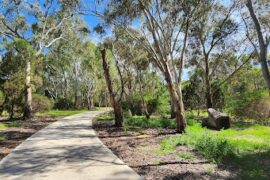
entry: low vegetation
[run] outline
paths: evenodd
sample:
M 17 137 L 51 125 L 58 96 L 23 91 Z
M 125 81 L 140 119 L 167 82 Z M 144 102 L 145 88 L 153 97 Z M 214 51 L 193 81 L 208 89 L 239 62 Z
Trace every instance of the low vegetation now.
M 263 179 L 269 175 L 269 170 L 265 167 L 267 164 L 270 157 L 270 127 L 257 124 L 233 123 L 232 128 L 219 131 L 211 130 L 202 127 L 198 121 L 198 117 L 192 112 L 188 112 L 187 115 L 189 125 L 186 130 L 186 134 L 174 135 L 165 138 L 160 141 L 159 148 L 144 147 L 142 148 L 162 156 L 174 153 L 176 159 L 189 160 L 193 160 L 197 158 L 192 153 L 184 152 L 178 153 L 174 151 L 180 146 L 186 146 L 196 150 L 200 154 L 213 163 L 227 167 L 232 166 L 240 169 L 240 177 L 249 179 L 256 178 Z M 134 116 L 125 118 L 124 124 L 128 131 L 134 131 L 152 128 L 157 129 L 162 129 L 167 128 L 171 129 L 175 128 L 174 121 L 168 118 L 162 117 L 152 117 L 148 119 L 143 116 Z M 97 118 L 98 121 L 113 121 L 113 113 L 108 114 L 105 114 Z

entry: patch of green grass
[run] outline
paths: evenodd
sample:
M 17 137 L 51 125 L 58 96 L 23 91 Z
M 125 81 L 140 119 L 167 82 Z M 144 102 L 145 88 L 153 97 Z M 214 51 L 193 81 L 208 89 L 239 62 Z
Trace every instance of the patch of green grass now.
M 104 114 L 98 116 L 97 118 L 96 116 L 96 121 L 110 121 L 114 120 L 114 116 L 112 112 Z
M 92 111 L 105 110 L 114 110 L 110 107 L 94 107 L 92 110 Z
M 182 153 L 178 153 L 177 156 L 178 158 L 188 160 L 194 160 L 195 158 L 195 157 L 192 153 L 184 152 L 180 152 Z
M 7 128 L 5 124 L 0 124 L 0 129 L 6 129 Z
M 177 146 L 182 145 L 186 145 L 193 148 L 197 150 L 208 159 L 218 164 L 222 163 L 227 164 L 232 164 L 236 167 L 240 169 L 240 176 L 244 179 L 252 179 L 256 178 L 261 179 L 267 179 L 270 175 L 270 169 L 265 167 L 269 164 L 270 156 L 270 127 L 257 125 L 251 126 L 246 127 L 248 128 L 240 128 L 242 129 L 235 128 L 219 131 L 215 131 L 200 127 L 200 124 L 194 124 L 187 127 L 185 134 L 173 136 L 169 138 L 163 139 L 160 143 L 161 147 L 168 150 L 172 149 Z
M 210 165 L 206 167 L 208 168 L 206 169 L 208 174 L 210 174 L 214 173 L 214 169 L 213 166 Z
M 21 124 L 23 124 L 19 121 L 12 121 L 10 122 L 9 122 L 5 124 L 0 124 L 0 129 L 4 129 L 16 127 L 21 127 Z
M 0 136 L 0 142 L 5 140 L 5 137 L 1 135 Z
M 18 121 L 14 121 L 10 122 L 6 125 L 8 128 L 17 127 L 21 127 L 22 123 Z
M 41 116 L 59 117 L 62 117 L 69 116 L 85 112 L 88 110 L 52 110 L 45 112 L 41 113 L 37 113 L 36 115 Z
M 158 149 L 153 149 L 152 152 L 158 155 L 164 156 L 165 155 L 171 154 L 172 152 L 172 150 L 164 149 L 156 148 Z
M 161 161 L 160 159 L 154 159 L 153 163 L 158 165 L 162 162 Z

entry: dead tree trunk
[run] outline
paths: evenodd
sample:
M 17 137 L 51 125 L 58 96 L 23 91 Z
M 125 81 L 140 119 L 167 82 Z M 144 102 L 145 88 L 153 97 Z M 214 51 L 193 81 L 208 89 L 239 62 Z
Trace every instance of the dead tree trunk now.
M 115 118 L 115 126 L 120 127 L 124 126 L 123 125 L 123 121 L 122 110 L 121 106 L 115 98 L 115 94 L 113 90 L 111 79 L 110 75 L 109 68 L 106 57 L 106 50 L 105 48 L 101 50 L 102 60 L 102 62 L 104 73 L 105 78 L 108 90 L 110 97 L 110 101 L 112 106 L 114 110 Z

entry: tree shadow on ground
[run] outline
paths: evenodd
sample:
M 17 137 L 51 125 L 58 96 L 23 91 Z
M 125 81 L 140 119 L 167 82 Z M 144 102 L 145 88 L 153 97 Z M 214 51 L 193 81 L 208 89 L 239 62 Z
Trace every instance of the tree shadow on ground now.
M 265 180 L 269 179 L 270 175 L 270 150 L 262 152 L 255 152 L 236 157 L 232 157 L 232 158 L 226 160 L 224 163 L 225 168 L 237 170 L 238 172 L 239 178 L 244 179 L 265 179 Z
M 96 137 L 93 131 L 89 131 L 91 128 L 91 124 L 87 123 L 83 123 L 76 124 L 78 120 L 69 122 L 70 123 L 63 121 L 49 126 L 45 129 L 40 131 L 22 143 L 19 148 L 15 149 L 11 155 L 0 164 L 0 176 L 6 178 L 10 176 L 15 176 L 19 178 L 30 176 L 31 177 L 50 172 L 55 173 L 60 173 L 66 169 L 71 168 L 72 171 L 78 171 L 79 174 L 84 169 L 93 166 L 99 166 L 124 165 L 116 156 L 112 155 L 110 150 L 105 147 Z M 62 124 L 58 127 L 58 123 Z M 72 139 L 73 143 L 69 143 Z

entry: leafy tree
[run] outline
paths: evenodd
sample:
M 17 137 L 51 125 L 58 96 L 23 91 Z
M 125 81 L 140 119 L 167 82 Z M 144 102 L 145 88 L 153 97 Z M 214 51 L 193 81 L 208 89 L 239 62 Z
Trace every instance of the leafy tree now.
M 196 2 L 181 2 L 181 3 L 174 1 L 147 1 L 139 0 L 137 1 L 111 1 L 104 13 L 94 12 L 105 19 L 107 24 L 111 24 L 126 31 L 129 35 L 131 37 L 140 43 L 143 48 L 149 53 L 151 61 L 160 71 L 164 77 L 173 103 L 176 114 L 177 128 L 177 132 L 183 132 L 185 128 L 186 124 L 184 116 L 184 108 L 182 99 L 181 84 L 181 79 L 183 64 L 183 58 L 179 60 L 179 63 L 175 63 L 178 59 L 178 55 L 179 49 L 182 49 L 182 55 L 185 49 L 185 44 L 182 44 L 182 37 L 187 37 L 187 32 L 182 36 L 186 26 L 186 24 L 192 14 L 194 7 L 192 3 Z M 140 26 L 136 29 L 140 32 L 138 33 L 129 30 L 128 26 L 136 20 L 140 20 Z M 181 64 L 178 67 L 177 64 Z
M 64 38 L 66 29 L 70 28 L 74 28 L 74 26 L 67 26 L 66 22 L 72 18 L 74 14 L 74 10 L 76 6 L 76 3 L 70 3 L 70 1 L 59 1 L 51 0 L 43 2 L 34 0 L 33 2 L 29 3 L 25 1 L 20 1 L 4 0 L 1 7 L 0 22 L 1 29 L 0 30 L 0 34 L 2 38 L 6 38 L 12 40 L 16 39 L 21 39 L 28 43 L 35 51 L 31 58 L 26 60 L 25 69 L 25 93 L 25 104 L 24 118 L 31 118 L 32 114 L 32 100 L 31 77 L 31 59 L 38 59 L 44 50 L 59 40 Z M 28 18 L 32 18 L 36 20 L 33 22 L 28 20 Z M 54 4 L 57 2 L 58 6 Z
M 236 32 L 237 28 L 237 24 L 232 20 L 231 16 L 235 9 L 235 3 L 228 8 L 215 1 L 209 1 L 205 3 L 200 3 L 200 7 L 197 13 L 198 18 L 196 20 L 192 25 L 192 38 L 190 42 L 191 46 L 193 49 L 193 55 L 191 58 L 192 63 L 201 70 L 204 84 L 206 101 L 206 107 L 209 108 L 213 107 L 213 88 L 211 84 L 217 73 L 219 68 L 222 68 L 226 62 L 230 57 L 227 55 L 229 50 L 232 43 L 233 42 L 229 41 Z
M 268 5 L 265 4 L 269 4 L 269 0 L 256 1 L 246 0 L 246 4 L 245 4 L 248 10 L 249 14 L 249 18 L 242 17 L 246 26 L 246 28 L 247 36 L 253 46 L 256 53 L 258 57 L 258 62 L 260 63 L 263 76 L 268 88 L 269 94 L 270 96 L 270 80 L 269 65 L 267 59 L 270 40 L 270 20 L 269 22 L 270 9 Z M 250 22 L 251 20 L 252 24 Z M 254 35 L 256 34 L 257 36 Z

